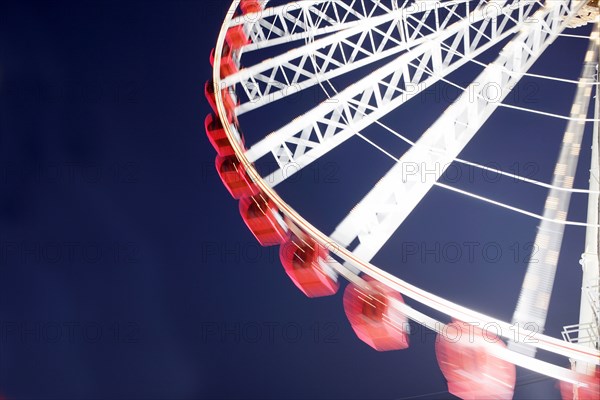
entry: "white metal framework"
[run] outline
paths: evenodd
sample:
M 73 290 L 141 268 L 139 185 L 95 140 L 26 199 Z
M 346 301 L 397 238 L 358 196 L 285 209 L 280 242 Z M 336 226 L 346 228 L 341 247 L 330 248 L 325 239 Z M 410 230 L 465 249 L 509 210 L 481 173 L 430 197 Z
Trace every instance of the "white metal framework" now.
M 353 27 L 375 16 L 388 13 L 398 6 L 394 0 L 381 0 L 363 2 L 362 7 L 358 7 L 345 1 L 339 0 L 306 0 L 298 2 L 290 2 L 286 4 L 266 9 L 260 12 L 240 16 L 232 19 L 228 23 L 228 27 L 244 25 L 252 42 L 243 50 L 252 51 L 325 34 Z M 261 1 L 263 7 L 267 5 L 268 1 Z M 232 10 L 231 15 L 236 10 Z
M 545 324 L 557 267 L 564 232 L 565 224 L 551 222 L 552 219 L 563 220 L 567 219 L 571 197 L 571 193 L 552 188 L 547 197 L 544 209 L 544 216 L 548 219 L 541 221 L 534 244 L 537 251 L 535 262 L 530 262 L 512 322 L 523 324 L 527 323 L 534 324 L 542 332 Z M 584 61 L 580 80 L 571 112 L 571 119 L 568 124 L 562 143 L 561 151 L 553 175 L 553 186 L 568 188 L 572 188 L 578 163 L 585 126 L 584 121 L 588 113 L 592 92 L 592 85 L 596 79 L 596 69 L 598 62 L 598 46 L 591 40 Z M 529 355 L 535 355 L 535 349 L 524 344 L 511 342 L 509 347 Z
M 240 2 L 234 0 L 217 42 L 214 63 L 219 66 L 228 28 L 242 25 L 252 42 L 240 50 L 242 69 L 222 78 L 218 67 L 213 70 L 214 89 L 227 88 L 234 90 L 240 100 L 233 111 L 239 116 L 255 112 L 292 94 L 321 85 L 330 97 L 245 149 L 233 124 L 222 124 L 237 156 L 259 188 L 292 223 L 322 246 L 335 249 L 336 260 L 328 264 L 338 274 L 358 285 L 367 285 L 358 274 L 366 274 L 417 302 L 452 318 L 483 326 L 494 324 L 502 338 L 519 341 L 534 334 L 536 341 L 525 348 L 501 348 L 490 346 L 492 354 L 511 363 L 563 381 L 585 385 L 574 371 L 536 359 L 535 348 L 570 358 L 580 364 L 579 373 L 599 365 L 597 303 L 588 301 L 588 293 L 598 288 L 598 64 L 599 24 L 596 20 L 573 108 L 571 112 L 562 150 L 550 189 L 536 243 L 544 247 L 543 264 L 530 267 L 515 315 L 517 321 L 538 317 L 537 323 L 544 326 L 564 226 L 568 222 L 567 214 L 575 167 L 592 94 L 596 95 L 595 133 L 588 219 L 586 224 L 588 240 L 582 262 L 586 281 L 579 327 L 596 326 L 586 344 L 572 336 L 577 327 L 566 327 L 563 340 L 525 329 L 515 333 L 511 324 L 454 303 L 409 283 L 374 266 L 370 261 L 440 179 L 446 168 L 454 162 L 517 83 L 566 27 L 581 24 L 579 13 L 588 6 L 588 0 L 468 0 L 448 1 L 320 0 L 274 5 L 256 13 L 232 18 Z M 496 46 L 499 54 L 411 146 L 340 223 L 331 235 L 324 234 L 295 211 L 272 188 L 321 157 L 338 149 L 345 142 L 400 107 L 435 83 L 448 82 L 450 74 Z M 442 332 L 446 324 L 403 304 L 395 304 L 397 308 L 410 319 L 434 331 Z M 362 69 L 369 70 L 364 76 L 338 92 L 329 81 Z M 280 46 L 284 50 L 252 65 L 243 65 L 245 53 L 277 50 Z M 262 176 L 252 163 L 270 156 L 278 163 L 275 172 Z M 220 115 L 228 115 L 222 92 L 215 89 L 217 107 Z
M 564 17 L 571 10 L 558 2 L 551 2 L 549 6 L 540 10 L 533 16 L 539 23 L 526 25 L 517 36 L 505 46 L 497 60 L 489 65 L 473 82 L 469 87 L 438 119 L 421 137 L 414 146 L 403 155 L 398 162 L 340 224 L 333 233 L 332 238 L 347 247 L 357 236 L 361 242 L 354 251 L 359 257 L 370 260 L 380 249 L 427 193 L 486 121 L 522 75 L 535 61 L 563 28 Z M 407 166 L 415 167 L 411 172 L 407 174 Z M 493 88 L 495 94 L 485 93 Z M 509 70 L 518 74 L 508 73 Z
M 278 56 L 248 67 L 224 79 L 222 83 L 228 87 L 240 82 L 243 89 L 243 103 L 236 109 L 239 115 L 308 88 L 317 84 L 392 55 L 397 54 L 426 41 L 434 34 L 442 31 L 451 23 L 461 19 L 466 19 L 468 0 L 445 3 L 439 6 L 435 3 L 429 2 L 412 9 L 404 9 L 390 10 L 384 14 L 364 19 L 350 27 L 314 41 L 304 46 L 295 48 Z M 431 15 L 441 22 L 434 27 L 421 23 L 422 19 Z M 314 23 L 311 18 L 305 18 L 306 23 Z
M 437 81 L 455 70 L 499 41 L 518 30 L 518 22 L 526 21 L 535 3 L 527 1 L 515 1 L 499 9 L 498 15 L 489 18 L 485 6 L 469 10 L 456 22 L 428 40 L 391 61 L 340 93 L 270 135 L 249 149 L 248 158 L 253 161 L 271 152 L 281 168 L 266 179 L 276 184 L 289 177 L 291 173 L 306 166 L 354 135 L 354 134 L 422 92 Z M 510 2 L 503 1 L 498 5 Z

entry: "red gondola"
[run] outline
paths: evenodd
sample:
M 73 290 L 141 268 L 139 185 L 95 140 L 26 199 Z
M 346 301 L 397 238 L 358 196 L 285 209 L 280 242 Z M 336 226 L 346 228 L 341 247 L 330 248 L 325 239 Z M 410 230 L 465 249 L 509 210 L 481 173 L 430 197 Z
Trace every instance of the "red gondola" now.
M 217 156 L 215 162 L 217 171 L 223 183 L 234 199 L 237 199 L 257 195 L 260 191 L 258 187 L 248 175 L 244 167 L 235 156 L 231 156 L 225 157 Z
M 205 119 L 205 130 L 208 138 L 210 142 L 213 146 L 217 152 L 219 156 L 225 157 L 226 156 L 230 156 L 235 154 L 230 142 L 226 135 L 224 128 L 219 118 L 217 118 L 214 114 L 210 113 Z
M 241 199 L 239 205 L 240 213 L 244 221 L 250 230 L 262 246 L 278 245 L 284 243 L 287 239 L 287 230 L 278 210 L 273 201 L 267 198 L 261 192 L 257 195 Z
M 250 39 L 249 39 L 244 30 L 243 25 L 238 25 L 228 29 L 225 40 L 230 49 L 234 51 L 239 49 L 251 43 Z
M 246 14 L 259 12 L 263 10 L 263 7 L 261 1 L 257 0 L 241 0 L 240 5 L 243 14 Z
M 486 349 L 486 345 L 490 345 L 502 347 L 507 347 L 499 338 L 490 333 L 484 333 L 481 329 L 454 321 L 446 326 L 446 335 L 439 334 L 435 345 L 438 363 L 443 374 L 448 382 L 448 391 L 452 394 L 461 398 L 474 400 L 485 399 L 512 399 L 516 376 L 516 370 L 513 364 L 495 357 Z
M 227 121 L 231 123 L 236 119 L 234 110 L 236 106 L 236 101 L 233 96 L 231 92 L 227 89 L 221 89 L 223 103 L 227 114 Z M 216 105 L 216 98 L 214 90 L 214 86 L 212 80 L 210 80 L 205 83 L 205 95 L 214 113 L 218 115 L 218 111 Z
M 402 295 L 367 275 L 363 277 L 370 285 L 370 289 L 364 289 L 351 283 L 346 287 L 343 299 L 345 312 L 355 332 L 360 339 L 378 351 L 399 350 L 408 348 L 409 344 L 407 318 L 390 304 L 393 300 L 403 303 Z
M 220 71 L 221 78 L 224 78 L 235 73 L 239 70 L 238 66 L 234 60 L 233 55 L 231 51 L 229 46 L 226 45 L 224 48 L 221 56 Z M 215 49 L 213 48 L 210 55 L 210 63 L 214 68 L 214 57 Z
M 563 381 L 560 382 L 560 386 L 561 396 L 563 400 L 572 400 L 576 399 L 583 400 L 596 400 L 600 399 L 600 368 L 596 366 L 595 375 L 580 375 L 580 380 L 587 384 L 587 387 L 582 386 L 574 387 L 574 385 Z
M 327 266 L 326 261 L 329 256 L 328 251 L 306 235 L 302 235 L 302 238 L 294 235 L 285 243 L 280 246 L 280 259 L 286 272 L 296 286 L 307 296 L 312 298 L 332 295 L 336 293 L 339 287 L 336 274 Z

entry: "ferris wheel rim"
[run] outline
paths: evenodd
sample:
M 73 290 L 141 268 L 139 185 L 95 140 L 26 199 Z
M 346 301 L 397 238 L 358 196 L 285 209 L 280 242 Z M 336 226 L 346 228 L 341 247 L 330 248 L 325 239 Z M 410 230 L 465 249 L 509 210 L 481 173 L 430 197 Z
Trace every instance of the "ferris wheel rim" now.
M 273 188 L 269 186 L 247 158 L 244 150 L 235 138 L 235 134 L 228 123 L 224 123 L 223 127 L 236 155 L 250 176 L 265 195 L 274 202 L 280 211 L 320 245 L 326 246 L 337 245 L 335 254 L 357 268 L 360 272 L 373 278 L 425 306 L 442 312 L 447 316 L 459 319 L 470 324 L 486 325 L 494 323 L 501 327 L 500 336 L 507 338 L 511 337 L 506 331 L 510 328 L 511 324 L 501 321 L 450 301 L 420 288 L 384 271 L 371 263 L 357 257 L 350 251 L 322 232 L 307 221 L 281 198 Z M 567 342 L 537 332 L 536 337 L 538 343 L 532 345 L 538 348 L 600 366 L 600 351 Z M 229 24 L 241 0 L 233 0 L 228 13 L 222 25 L 218 38 L 215 50 L 214 61 L 215 65 L 219 65 L 226 34 Z M 226 115 L 221 90 L 221 78 L 219 68 L 213 68 L 213 82 L 215 89 L 216 105 L 220 115 Z M 558 367 L 561 371 L 554 377 L 573 383 L 580 383 L 571 371 Z M 337 271 L 351 282 L 361 284 L 361 278 L 356 275 L 357 281 L 343 271 Z M 413 317 L 407 311 L 407 316 L 412 320 L 432 330 L 434 328 Z M 523 333 L 519 336 L 525 336 L 529 333 Z M 340 264 L 341 268 L 348 268 Z

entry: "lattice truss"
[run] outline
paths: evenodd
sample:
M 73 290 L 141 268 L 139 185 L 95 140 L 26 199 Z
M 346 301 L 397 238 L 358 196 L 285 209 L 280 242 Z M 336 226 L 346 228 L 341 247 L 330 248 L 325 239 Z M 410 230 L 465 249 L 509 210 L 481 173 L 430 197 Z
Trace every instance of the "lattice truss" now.
M 304 167 L 346 140 L 375 120 L 392 111 L 439 80 L 503 39 L 517 31 L 521 25 L 540 4 L 534 1 L 506 1 L 494 2 L 498 15 L 489 16 L 489 2 L 482 1 L 472 10 L 466 5 L 448 10 L 456 21 L 450 24 L 438 22 L 445 29 L 438 29 L 417 43 L 409 37 L 402 47 L 409 49 L 356 83 L 270 135 L 249 150 L 248 157 L 253 161 L 271 152 L 280 167 L 266 180 L 276 185 L 289 176 L 287 166 L 293 164 L 295 171 Z M 434 21 L 438 18 L 427 18 Z
M 240 98 L 242 102 L 237 111 L 238 115 L 259 107 L 298 91 L 380 59 L 406 50 L 408 45 L 415 45 L 424 40 L 424 36 L 441 31 L 449 25 L 465 17 L 468 13 L 470 3 L 464 0 L 439 4 L 435 2 L 420 2 L 412 3 L 411 7 L 391 10 L 380 2 L 371 2 L 373 8 L 360 7 L 361 22 L 343 22 L 334 26 L 338 32 L 320 40 L 313 40 L 320 28 L 314 31 L 306 30 L 312 36 L 304 38 L 315 42 L 253 66 L 249 66 L 239 73 L 224 80 L 225 87 L 239 82 L 243 89 Z M 302 15 L 305 19 L 302 25 L 305 29 L 320 22 L 309 15 L 318 8 L 314 7 L 304 7 Z M 322 4 L 321 16 L 326 9 L 335 11 L 336 2 Z M 344 7 L 350 7 L 347 1 Z
M 340 19 L 337 11 L 333 13 L 338 24 L 330 26 L 326 29 L 318 28 L 319 19 L 309 15 L 322 7 L 321 16 L 327 8 L 328 14 L 335 10 L 337 2 L 317 4 L 300 8 L 298 18 L 304 18 L 302 25 L 304 39 L 311 41 L 309 44 L 253 66 L 248 66 L 238 73 L 223 80 L 224 86 L 232 86 L 239 82 L 243 89 L 240 93 L 241 104 L 236 111 L 239 115 L 337 76 L 392 55 L 400 53 L 423 42 L 433 35 L 438 34 L 454 23 L 474 17 L 470 12 L 478 7 L 485 10 L 480 21 L 474 21 L 473 30 L 481 29 L 480 33 L 474 31 L 475 41 L 479 40 L 476 35 L 492 35 L 498 20 L 491 17 L 500 12 L 502 5 L 508 2 L 503 0 L 481 1 L 458 0 L 439 3 L 435 1 L 413 1 L 408 7 L 396 9 L 391 5 L 380 1 L 362 2 L 355 1 L 343 3 L 344 7 L 352 6 L 358 8 L 362 20 L 347 22 L 345 18 Z M 334 30 L 338 32 L 320 39 L 313 40 L 320 32 Z M 513 9 L 533 6 L 534 1 L 524 1 L 521 7 L 513 3 Z M 294 38 L 293 34 L 285 40 L 290 41 Z M 371 3 L 371 9 L 364 6 Z M 355 3 L 360 3 L 362 7 L 357 7 Z M 310 30 L 310 25 L 318 26 Z
M 397 8 L 395 0 L 335 0 L 331 1 L 321 0 L 304 0 L 267 8 L 256 15 L 246 15 L 232 19 L 230 26 L 244 24 L 253 43 L 244 50 L 249 51 L 329 33 L 356 25 L 363 21 L 376 16 L 389 13 L 393 8 Z
M 597 343 L 599 335 L 599 325 L 595 322 L 590 322 L 590 323 L 565 326 L 561 334 L 564 340 L 573 343 L 582 344 Z

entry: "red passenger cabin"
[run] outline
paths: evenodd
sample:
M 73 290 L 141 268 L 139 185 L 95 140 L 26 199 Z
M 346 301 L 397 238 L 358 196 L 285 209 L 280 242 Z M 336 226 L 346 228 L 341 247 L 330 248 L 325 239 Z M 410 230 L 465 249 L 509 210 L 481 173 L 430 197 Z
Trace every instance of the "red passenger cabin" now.
M 239 71 L 239 67 L 234 59 L 233 54 L 229 46 L 226 44 L 223 49 L 221 56 L 220 69 L 220 74 L 221 78 L 224 78 L 235 73 Z M 210 55 L 210 63 L 213 68 L 214 66 L 215 48 L 213 48 Z
M 588 386 L 583 386 L 575 385 L 562 381 L 560 383 L 561 396 L 563 400 L 596 400 L 600 399 L 600 368 L 596 366 L 595 374 L 591 375 L 585 375 L 583 374 L 579 375 L 579 380 Z
M 328 251 L 306 235 L 299 236 L 293 235 L 287 242 L 281 245 L 280 250 L 280 259 L 286 272 L 296 286 L 307 296 L 312 298 L 332 295 L 336 293 L 339 287 L 337 280 L 337 276 L 333 270 L 327 265 L 326 261 L 329 256 Z
M 271 199 L 266 198 L 261 192 L 257 195 L 241 199 L 239 203 L 240 213 L 244 221 L 250 230 L 262 246 L 269 246 L 283 244 L 287 239 L 287 229 L 279 213 L 279 211 Z
M 260 12 L 263 10 L 263 6 L 261 1 L 259 0 L 241 0 L 240 5 L 243 14 L 247 14 Z
M 238 25 L 228 29 L 225 40 L 226 43 L 233 52 L 251 43 L 250 39 L 249 39 L 244 30 L 244 25 Z
M 446 326 L 446 335 L 439 334 L 435 344 L 437 360 L 443 374 L 448 382 L 448 391 L 452 394 L 465 400 L 496 399 L 512 399 L 514 390 L 516 375 L 515 366 L 511 363 L 500 359 L 490 354 L 487 348 L 488 345 L 506 348 L 506 344 L 490 332 L 485 333 L 479 328 L 463 323 L 454 321 Z
M 208 138 L 210 142 L 217 152 L 219 156 L 225 157 L 230 156 L 235 154 L 232 146 L 229 140 L 226 135 L 225 130 L 219 118 L 217 118 L 213 113 L 207 115 L 205 119 L 205 130 Z
M 248 174 L 242 163 L 238 160 L 236 156 L 231 156 L 225 157 L 217 156 L 215 163 L 217 171 L 223 183 L 234 199 L 253 196 L 259 194 L 260 190 Z
M 221 91 L 224 107 L 226 111 L 226 120 L 231 123 L 237 120 L 235 113 L 235 109 L 237 105 L 237 101 L 234 93 L 227 89 L 222 89 Z M 218 110 L 216 104 L 216 99 L 213 82 L 214 81 L 210 80 L 205 83 L 205 95 L 214 113 L 218 116 Z
M 379 351 L 399 350 L 408 348 L 409 344 L 407 317 L 391 304 L 395 301 L 403 303 L 402 296 L 397 292 L 368 276 L 363 276 L 370 286 L 367 290 L 350 283 L 345 290 L 343 300 L 345 312 L 353 329 L 359 338 L 370 346 Z

